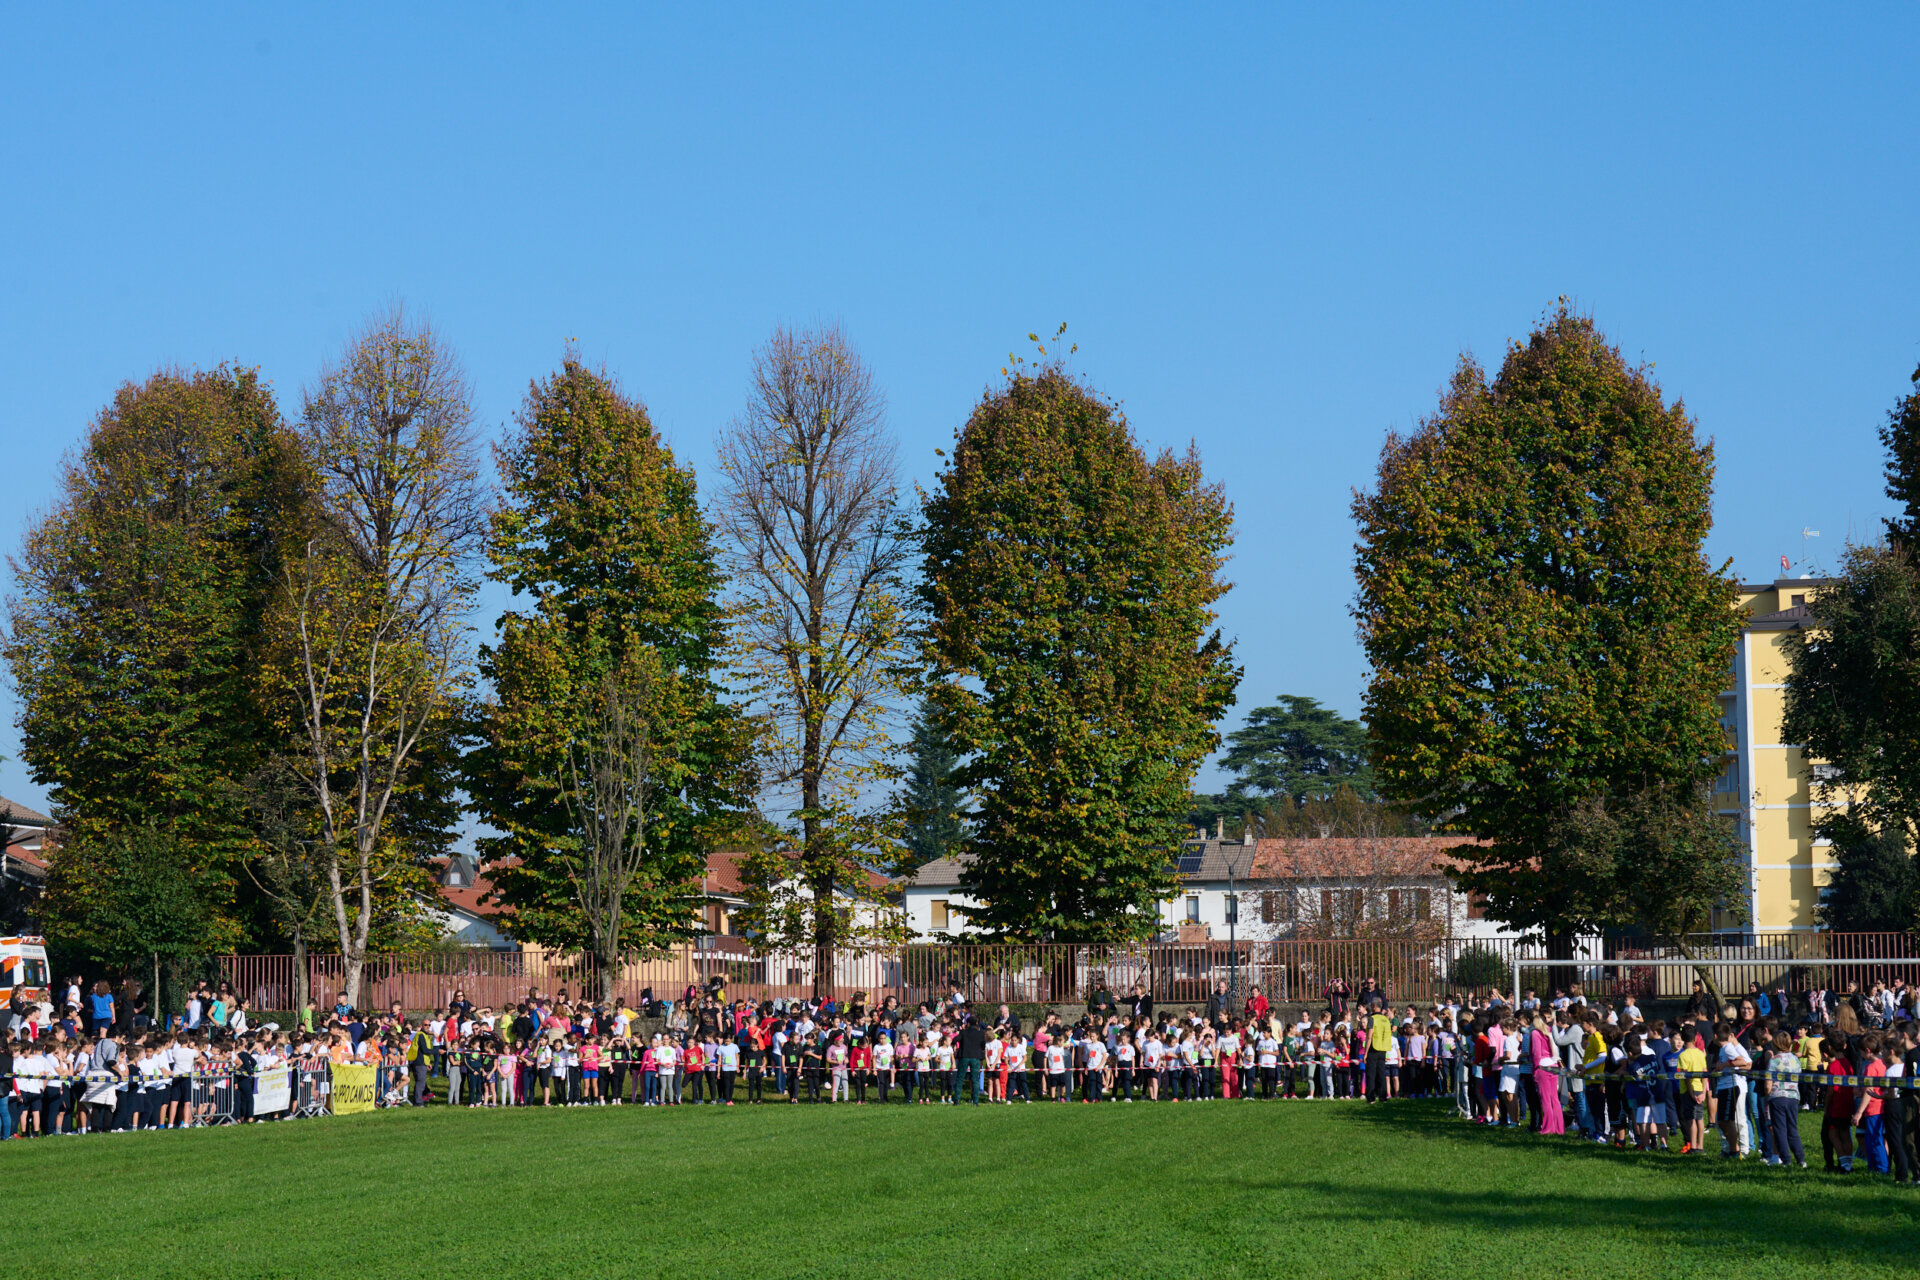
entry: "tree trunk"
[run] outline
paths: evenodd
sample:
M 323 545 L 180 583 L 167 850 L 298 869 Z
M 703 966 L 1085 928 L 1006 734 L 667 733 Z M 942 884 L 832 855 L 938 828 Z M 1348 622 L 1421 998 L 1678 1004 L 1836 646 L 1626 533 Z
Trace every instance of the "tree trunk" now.
M 810 767 L 802 781 L 802 805 L 807 816 L 802 819 L 803 874 L 813 897 L 814 952 L 812 992 L 815 1000 L 831 995 L 836 937 L 833 893 L 835 872 L 830 858 L 822 853 L 819 846 L 824 838 L 817 812 L 820 800 L 819 769 Z
M 1685 959 L 1693 962 L 1693 970 L 1714 1001 L 1714 1020 L 1718 1020 L 1720 1011 L 1725 1007 L 1726 1001 L 1723 994 L 1717 986 L 1708 967 L 1697 958 L 1682 936 L 1673 935 L 1665 938 L 1669 945 L 1680 952 Z
M 303 928 L 295 928 L 293 940 L 293 964 L 294 970 L 293 1001 L 293 1025 L 296 1029 L 301 1026 L 303 1016 L 311 995 L 308 955 Z
M 817 999 L 830 995 L 833 983 L 836 942 L 832 895 L 833 889 L 833 878 L 830 871 L 825 876 L 811 880 L 810 887 L 814 897 L 815 934 L 813 972 L 813 994 Z
M 607 945 L 596 935 L 591 955 L 595 971 L 594 979 L 595 997 L 596 1001 L 611 1002 L 620 964 L 617 949 Z

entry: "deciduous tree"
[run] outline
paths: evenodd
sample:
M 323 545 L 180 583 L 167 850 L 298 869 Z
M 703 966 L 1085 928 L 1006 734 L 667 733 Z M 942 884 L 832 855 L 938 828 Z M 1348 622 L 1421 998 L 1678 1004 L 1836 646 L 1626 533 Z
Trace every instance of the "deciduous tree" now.
M 1854 883 L 1859 878 L 1884 879 L 1890 850 L 1910 859 L 1920 847 L 1920 389 L 1897 402 L 1880 434 L 1887 449 L 1887 493 L 1899 505 L 1883 539 L 1847 547 L 1839 577 L 1816 594 L 1812 624 L 1785 636 L 1793 666 L 1787 684 L 1783 734 L 1826 768 L 1816 786 L 1822 835 L 1845 853 L 1833 878 L 1835 909 L 1851 921 L 1904 918 L 1903 929 L 1920 924 L 1885 886 Z
M 1005 385 L 985 396 L 958 435 L 953 453 L 925 504 L 923 602 L 929 619 L 925 649 L 941 725 L 965 759 L 955 779 L 979 797 L 963 846 L 981 904 L 968 919 L 983 932 L 1025 940 L 1107 941 L 1148 936 L 1159 929 L 1158 905 L 1176 890 L 1171 853 L 1181 842 L 1191 779 L 1218 739 L 1214 724 L 1232 700 L 1240 673 L 1214 625 L 1214 605 L 1228 587 L 1219 576 L 1231 538 L 1231 511 L 1219 487 L 1205 481 L 1197 453 L 1145 455 L 1119 408 L 1058 366 L 1014 366 Z
M 720 573 L 691 470 L 678 464 L 640 404 L 570 354 L 558 373 L 532 385 L 508 440 L 496 450 L 505 502 L 491 522 L 491 576 L 513 589 L 516 605 L 499 620 L 499 641 L 482 653 L 482 669 L 496 690 L 485 717 L 486 745 L 473 757 L 470 788 L 481 816 L 504 835 L 483 840 L 498 900 L 512 909 L 516 937 L 588 952 L 605 989 L 628 954 L 661 948 L 697 930 L 696 900 L 708 848 L 751 793 L 752 725 L 724 700 L 718 682 L 726 638 Z
M 240 933 L 219 908 L 232 889 L 228 875 L 210 861 L 206 848 L 190 846 L 152 821 L 114 831 L 85 828 L 49 863 L 47 891 L 40 902 L 45 929 L 98 962 L 123 971 L 151 965 L 155 1009 L 162 1007 L 162 963 L 178 964 L 236 943 Z
M 22 757 L 69 833 L 55 864 L 135 829 L 160 832 L 142 847 L 179 851 L 208 877 L 209 909 L 223 929 L 239 922 L 239 868 L 251 850 L 246 811 L 227 782 L 256 768 L 272 747 L 272 733 L 250 680 L 271 588 L 269 573 L 279 532 L 303 503 L 296 449 L 267 386 L 250 370 L 223 367 L 212 371 L 167 371 L 123 387 L 91 425 L 78 455 L 63 465 L 56 504 L 30 527 L 14 568 L 19 591 L 9 599 L 4 653 L 21 700 Z M 52 919 L 92 918 L 93 907 L 60 896 L 105 894 L 109 886 L 77 871 L 56 876 Z
M 884 400 L 869 370 L 837 326 L 808 331 L 781 330 L 755 355 L 748 406 L 722 436 L 718 453 L 728 483 L 716 506 L 717 522 L 728 540 L 738 606 L 737 663 L 766 724 L 764 777 L 772 802 L 794 824 L 792 845 L 757 848 L 741 866 L 749 895 L 743 922 L 764 949 L 811 945 L 816 983 L 831 981 L 832 949 L 865 936 L 896 936 L 899 921 L 874 874 L 898 858 L 897 825 L 872 790 L 892 775 L 887 718 L 898 711 L 913 682 L 905 666 L 909 623 L 901 575 L 909 554 L 898 507 L 895 447 L 886 426 Z
M 1704 783 L 1656 784 L 1618 795 L 1595 793 L 1568 808 L 1549 842 L 1580 892 L 1569 898 L 1597 926 L 1617 930 L 1637 929 L 1693 959 L 1690 936 L 1710 930 L 1715 912 L 1744 893 L 1746 874 L 1735 829 L 1716 813 L 1712 789 Z M 1704 964 L 1695 970 L 1718 1001 L 1720 993 L 1711 971 Z
M 1564 945 L 1570 935 L 1615 919 L 1617 902 L 1597 900 L 1561 839 L 1569 812 L 1597 798 L 1621 800 L 1664 787 L 1686 791 L 1718 770 L 1725 744 L 1715 699 L 1726 683 L 1738 630 L 1730 575 L 1706 562 L 1701 547 L 1711 523 L 1712 446 L 1698 441 L 1682 404 L 1666 402 L 1646 368 L 1630 367 L 1596 329 L 1562 302 L 1525 342 L 1512 344 L 1494 381 L 1464 358 L 1435 414 L 1408 437 L 1391 436 L 1383 451 L 1375 490 L 1356 497 L 1358 599 L 1354 610 L 1373 673 L 1364 708 L 1380 790 L 1451 831 L 1481 835 L 1488 843 L 1460 849 L 1467 887 L 1485 894 L 1491 914 Z
M 272 651 L 263 676 L 284 732 L 298 743 L 296 760 L 316 810 L 321 847 L 327 851 L 328 908 L 343 963 L 348 1000 L 356 1001 L 384 886 L 419 870 L 389 824 L 410 793 L 438 791 L 444 782 L 426 775 L 428 763 L 450 768 L 454 752 L 435 749 L 460 731 L 470 677 L 467 615 L 475 585 L 471 564 L 486 518 L 475 463 L 469 386 L 454 354 L 430 326 L 410 321 L 397 306 L 369 324 L 305 394 L 302 433 L 305 457 L 320 496 L 313 518 L 295 537 L 276 574 Z M 409 897 L 385 899 L 403 909 Z

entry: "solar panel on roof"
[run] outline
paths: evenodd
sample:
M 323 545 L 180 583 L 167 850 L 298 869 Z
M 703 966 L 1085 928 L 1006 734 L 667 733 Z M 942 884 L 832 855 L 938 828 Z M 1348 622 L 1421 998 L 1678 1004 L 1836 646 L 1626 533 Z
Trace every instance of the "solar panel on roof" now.
M 1184 851 L 1180 854 L 1177 863 L 1177 873 L 1183 875 L 1199 874 L 1204 856 L 1204 850 L 1195 850 L 1190 852 Z

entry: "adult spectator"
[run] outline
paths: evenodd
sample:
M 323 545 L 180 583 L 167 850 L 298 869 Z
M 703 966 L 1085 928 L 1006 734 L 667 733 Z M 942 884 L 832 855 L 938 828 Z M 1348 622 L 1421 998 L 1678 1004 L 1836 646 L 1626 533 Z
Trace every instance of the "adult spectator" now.
M 1225 1028 L 1230 998 L 1226 981 L 1221 981 L 1216 984 L 1216 990 L 1209 996 L 1207 1010 L 1207 1022 L 1218 1030 Z
M 1104 978 L 1096 987 L 1089 1000 L 1088 1007 L 1089 1015 L 1097 1019 L 1102 1019 L 1114 1013 L 1117 1008 L 1116 1000 Z
M 983 1065 L 986 1054 L 986 1030 L 978 1019 L 971 1017 L 970 1010 L 959 1028 L 956 1045 L 959 1069 L 962 1077 L 970 1083 L 972 1105 L 979 1105 L 984 1087 Z M 954 1101 L 958 1101 L 959 1088 L 956 1082 Z
M 410 1034 L 405 1052 L 405 1058 L 413 1083 L 412 1105 L 417 1107 L 426 1105 L 429 1100 L 430 1088 L 430 1075 L 433 1061 L 434 1047 L 432 1037 L 419 1022 L 409 1022 L 407 1026 Z
M 1251 1025 L 1263 1024 L 1267 1019 L 1270 1011 L 1270 1004 L 1258 985 L 1254 985 L 1246 1002 L 1243 1011 L 1246 1021 Z
M 1388 1049 L 1394 1045 L 1394 1031 L 1391 1015 L 1376 1006 L 1367 1016 L 1366 1023 L 1367 1032 L 1365 1062 L 1366 1097 L 1369 1104 L 1387 1099 L 1385 1068 Z M 1370 993 L 1377 1000 L 1380 993 Z
M 1133 986 L 1130 1004 L 1130 1010 L 1133 1017 L 1137 1019 L 1145 1018 L 1151 1021 L 1153 1009 L 1153 1000 L 1141 983 L 1136 982 Z

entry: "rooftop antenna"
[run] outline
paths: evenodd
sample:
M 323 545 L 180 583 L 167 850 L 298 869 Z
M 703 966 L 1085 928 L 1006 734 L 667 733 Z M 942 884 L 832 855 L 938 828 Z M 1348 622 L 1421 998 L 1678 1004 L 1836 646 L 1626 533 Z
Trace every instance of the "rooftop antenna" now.
M 1813 567 L 1808 552 L 1807 539 L 1820 537 L 1820 531 L 1803 526 L 1802 535 L 1802 569 L 1811 576 L 1813 572 Z

